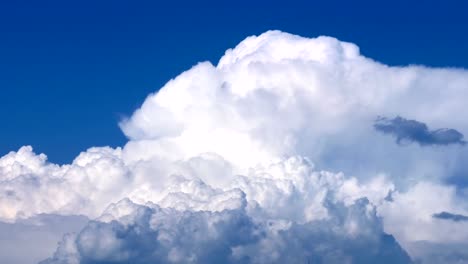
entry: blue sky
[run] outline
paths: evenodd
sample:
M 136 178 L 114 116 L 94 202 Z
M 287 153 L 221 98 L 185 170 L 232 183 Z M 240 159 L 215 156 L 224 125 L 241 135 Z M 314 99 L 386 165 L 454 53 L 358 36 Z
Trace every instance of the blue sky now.
M 371 1 L 302 1 L 292 2 L 286 6 L 277 2 L 202 2 L 192 3 L 178 1 L 73 1 L 4 1 L 0 8 L 0 113 L 2 123 L 0 153 L 4 154 L 26 144 L 32 145 L 36 151 L 47 153 L 51 161 L 61 163 L 70 162 L 79 152 L 96 145 L 120 146 L 127 141 L 117 125 L 123 116 L 129 116 L 143 101 L 148 94 L 155 91 L 171 78 L 200 61 L 209 60 L 215 64 L 228 47 L 233 47 L 247 36 L 261 33 L 269 29 L 276 29 L 308 37 L 328 35 L 357 44 L 364 55 L 390 65 L 424 64 L 430 66 L 468 67 L 468 35 L 463 33 L 466 29 L 468 19 L 464 15 L 468 7 L 465 1 L 410 1 L 394 1 L 376 4 Z

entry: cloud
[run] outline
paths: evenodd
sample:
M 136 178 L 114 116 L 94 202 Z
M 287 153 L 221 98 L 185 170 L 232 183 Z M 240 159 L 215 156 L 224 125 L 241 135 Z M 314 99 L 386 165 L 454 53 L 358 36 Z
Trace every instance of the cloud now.
M 111 206 L 98 221 L 91 221 L 75 238 L 66 237 L 53 257 L 40 263 L 44 264 L 63 263 L 105 263 L 109 262 L 122 263 L 281 263 L 288 261 L 295 263 L 301 263 L 307 260 L 322 263 L 411 263 L 410 259 L 391 236 L 382 232 L 379 219 L 375 217 L 375 212 L 368 208 L 368 202 L 364 199 L 349 207 L 334 203 L 334 210 L 326 221 L 316 221 L 300 224 L 283 221 L 258 221 L 248 215 L 244 207 L 218 212 L 201 211 L 195 212 L 161 208 L 156 205 L 139 206 L 126 199 Z M 114 211 L 125 210 L 124 214 L 115 215 Z
M 96 263 L 138 261 L 197 263 L 222 262 L 280 263 L 291 262 L 361 263 L 388 260 L 399 263 L 409 261 L 407 256 L 426 260 L 430 250 L 413 250 L 414 243 L 423 240 L 432 245 L 457 245 L 468 240 L 467 221 L 442 221 L 431 216 L 444 211 L 468 214 L 464 186 L 446 185 L 447 179 L 466 168 L 467 148 L 420 148 L 410 144 L 406 149 L 384 139 L 369 125 L 377 115 L 390 116 L 402 115 L 425 121 L 435 127 L 456 127 L 458 131 L 444 130 L 430 131 L 424 124 L 408 120 L 427 133 L 425 142 L 465 142 L 456 135 L 468 132 L 468 123 L 462 115 L 468 98 L 468 71 L 461 69 L 442 69 L 419 66 L 391 67 L 362 56 L 356 45 L 329 37 L 306 38 L 277 31 L 270 31 L 258 36 L 249 37 L 225 53 L 217 64 L 201 62 L 181 74 L 147 97 L 145 103 L 119 125 L 129 140 L 122 148 L 94 147 L 79 154 L 71 164 L 51 164 L 44 154 L 36 154 L 29 145 L 0 157 L 0 220 L 13 224 L 38 214 L 70 215 L 81 214 L 93 220 L 78 233 L 66 235 L 55 253 L 46 263 Z
M 131 180 L 129 170 L 120 158 L 121 148 L 113 149 L 108 147 L 98 148 L 92 148 L 78 156 L 72 164 L 60 166 L 55 164 L 48 163 L 45 154 L 36 155 L 30 146 L 21 147 L 18 152 L 11 152 L 0 159 L 0 202 L 0 220 L 9 221 L 26 218 L 39 214 L 80 214 L 92 217 L 98 216 L 116 194 L 119 197 Z
M 463 134 L 454 129 L 449 129 L 445 128 L 434 130 L 429 130 L 426 124 L 414 120 L 410 120 L 397 116 L 396 118 L 392 119 L 384 117 L 380 117 L 375 121 L 374 128 L 378 131 L 395 136 L 397 144 L 402 144 L 404 141 L 415 142 L 422 146 L 431 145 L 442 145 L 457 144 L 464 145 L 467 143 L 463 139 Z
M 463 215 L 459 214 L 454 214 L 447 212 L 444 211 L 439 213 L 433 214 L 434 219 L 435 218 L 445 220 L 451 220 L 456 222 L 463 221 L 468 221 L 468 216 Z

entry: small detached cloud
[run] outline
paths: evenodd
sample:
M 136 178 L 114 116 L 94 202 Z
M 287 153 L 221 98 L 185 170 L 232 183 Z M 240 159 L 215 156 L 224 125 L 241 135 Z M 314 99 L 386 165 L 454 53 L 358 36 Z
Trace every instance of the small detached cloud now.
M 398 116 L 390 120 L 388 117 L 378 117 L 374 124 L 374 128 L 378 131 L 386 134 L 390 134 L 396 137 L 396 142 L 401 145 L 404 142 L 415 142 L 422 146 L 439 145 L 445 145 L 454 144 L 465 145 L 467 141 L 463 140 L 464 135 L 455 129 L 443 128 L 434 130 L 430 130 L 426 124 L 415 120 L 411 120 Z
M 451 220 L 457 222 L 468 221 L 468 216 L 460 214 L 455 214 L 443 211 L 444 212 L 437 213 L 432 215 L 434 219 L 435 218 L 445 220 Z

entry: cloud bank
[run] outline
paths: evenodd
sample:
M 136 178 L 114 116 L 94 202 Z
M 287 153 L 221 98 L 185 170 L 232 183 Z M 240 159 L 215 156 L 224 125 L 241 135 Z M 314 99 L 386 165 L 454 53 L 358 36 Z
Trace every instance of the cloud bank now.
M 0 220 L 14 225 L 23 219 L 41 214 L 70 215 L 82 214 L 92 219 L 81 231 L 65 235 L 54 254 L 43 263 L 293 263 L 408 263 L 415 261 L 429 264 L 436 244 L 439 262 L 460 263 L 468 261 L 461 249 L 468 245 L 468 221 L 448 221 L 434 216 L 441 212 L 468 215 L 467 188 L 447 183 L 466 169 L 467 150 L 448 143 L 464 144 L 462 136 L 468 129 L 468 123 L 462 116 L 468 97 L 468 71 L 460 69 L 439 69 L 420 66 L 390 67 L 363 56 L 356 45 L 328 37 L 306 38 L 277 31 L 270 31 L 258 36 L 248 37 L 233 49 L 229 49 L 216 65 L 204 61 L 182 73 L 146 99 L 142 106 L 119 124 L 130 141 L 120 148 L 94 147 L 82 153 L 69 165 L 50 164 L 44 154 L 35 154 L 29 145 L 0 158 Z M 413 144 L 403 148 L 375 129 L 422 144 L 438 144 L 441 148 L 421 148 Z M 429 130 L 426 125 L 415 120 L 422 120 L 435 127 L 456 127 L 457 130 Z M 376 116 L 403 116 L 412 118 L 381 119 L 374 124 Z
M 92 221 L 75 238 L 66 237 L 53 257 L 41 263 L 61 263 L 65 262 L 100 263 L 111 261 L 118 263 L 280 263 L 288 262 L 299 263 L 310 261 L 317 263 L 410 263 L 410 259 L 390 235 L 382 233 L 379 221 L 374 211 L 367 208 L 368 202 L 360 199 L 356 204 L 348 207 L 336 205 L 338 214 L 332 213 L 326 221 L 317 221 L 300 224 L 281 221 L 257 221 L 248 215 L 244 207 L 219 212 L 201 211 L 180 211 L 172 209 L 163 209 L 156 205 L 139 206 L 128 200 L 123 200 L 111 206 L 98 221 Z M 117 212 L 122 208 L 126 208 L 125 213 Z M 74 250 L 69 250 L 70 242 Z

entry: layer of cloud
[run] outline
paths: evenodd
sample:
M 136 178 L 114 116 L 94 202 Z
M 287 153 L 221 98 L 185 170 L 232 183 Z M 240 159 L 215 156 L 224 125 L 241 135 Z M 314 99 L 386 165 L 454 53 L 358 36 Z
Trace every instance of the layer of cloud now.
M 422 146 L 431 145 L 444 145 L 455 144 L 464 145 L 467 143 L 463 139 L 464 136 L 458 130 L 445 128 L 433 130 L 429 130 L 426 124 L 415 120 L 409 120 L 398 116 L 395 118 L 391 119 L 384 117 L 379 117 L 374 124 L 374 128 L 378 131 L 395 136 L 397 144 L 401 144 L 405 142 L 416 142 Z
M 432 216 L 445 211 L 468 216 L 467 190 L 462 187 L 444 184 L 456 173 L 466 170 L 467 149 L 447 144 L 439 148 L 420 148 L 414 144 L 402 148 L 371 127 L 376 116 L 408 116 L 436 127 L 456 127 L 457 131 L 447 130 L 431 131 L 422 123 L 432 142 L 464 142 L 460 135 L 468 131 L 468 123 L 460 113 L 466 109 L 468 72 L 460 69 L 435 69 L 418 66 L 389 67 L 361 55 L 356 45 L 327 37 L 310 39 L 271 30 L 261 35 L 247 38 L 236 47 L 227 51 L 216 66 L 203 61 L 170 81 L 156 93 L 150 95 L 134 114 L 119 125 L 130 140 L 122 148 L 95 147 L 83 152 L 69 165 L 50 164 L 44 154 L 35 154 L 29 145 L 0 158 L 0 220 L 14 224 L 23 219 L 40 214 L 72 215 L 81 214 L 93 219 L 80 233 L 66 235 L 55 253 L 46 263 L 107 263 L 112 261 L 194 263 L 242 262 L 258 263 L 291 262 L 362 263 L 381 260 L 409 261 L 405 251 L 414 259 L 426 261 L 430 250 L 413 249 L 417 241 L 425 241 L 426 245 L 459 245 L 468 240 L 467 221 L 446 221 Z M 401 119 L 404 125 L 413 122 L 419 130 L 421 123 Z M 241 236 L 233 232 L 241 229 Z M 397 125 L 399 131 L 408 131 Z

